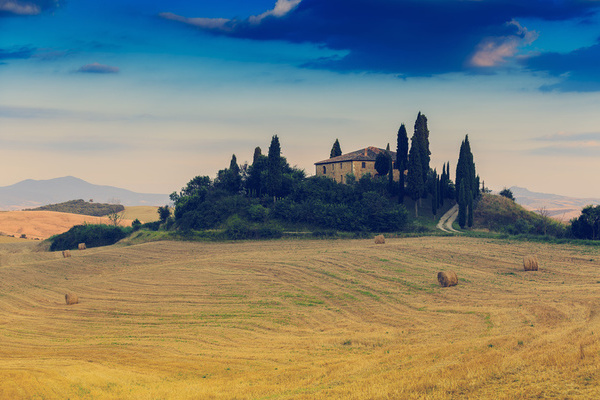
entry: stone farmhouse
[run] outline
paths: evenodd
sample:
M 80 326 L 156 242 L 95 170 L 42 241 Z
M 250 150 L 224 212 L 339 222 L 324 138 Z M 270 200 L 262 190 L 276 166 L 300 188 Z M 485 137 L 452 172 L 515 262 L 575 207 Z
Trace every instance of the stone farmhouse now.
M 321 161 L 315 163 L 316 171 L 316 176 L 326 176 L 340 183 L 346 183 L 346 174 L 353 174 L 358 181 L 364 174 L 368 173 L 374 176 L 378 174 L 375 168 L 375 161 L 378 154 L 388 152 L 384 149 L 370 146 L 366 148 Z M 399 171 L 393 168 L 394 180 L 399 181 Z M 392 158 L 393 164 L 395 168 L 396 152 L 389 151 Z

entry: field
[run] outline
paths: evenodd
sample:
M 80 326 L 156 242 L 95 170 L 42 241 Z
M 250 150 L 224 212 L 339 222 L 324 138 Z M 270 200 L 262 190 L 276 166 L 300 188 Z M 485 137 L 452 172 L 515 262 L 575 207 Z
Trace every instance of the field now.
M 600 273 L 600 248 L 455 237 L 388 239 L 385 245 L 376 245 L 370 240 L 292 240 L 228 243 L 158 242 L 127 246 L 121 245 L 72 252 L 72 258 L 62 259 L 59 254 L 39 251 L 34 243 L 0 243 L 0 399 L 362 399 L 551 398 L 587 399 L 600 397 Z M 435 274 L 443 270 L 456 270 L 460 285 L 449 288 L 438 287 Z M 522 272 L 522 256 L 537 253 L 541 271 Z M 67 306 L 63 300 L 66 292 L 79 294 L 80 304 Z
M 126 206 L 123 215 L 124 219 L 131 220 L 139 219 L 143 223 L 153 222 L 159 220 L 158 212 L 158 207 L 154 206 Z
M 12 235 L 19 237 L 24 234 L 28 239 L 46 239 L 53 235 L 62 233 L 74 226 L 86 223 L 93 224 L 110 224 L 110 220 L 106 217 L 100 217 L 49 211 L 9 211 L 7 212 L 0 212 L 0 233 L 7 235 Z M 121 226 L 130 226 L 132 221 L 124 218 L 120 223 Z

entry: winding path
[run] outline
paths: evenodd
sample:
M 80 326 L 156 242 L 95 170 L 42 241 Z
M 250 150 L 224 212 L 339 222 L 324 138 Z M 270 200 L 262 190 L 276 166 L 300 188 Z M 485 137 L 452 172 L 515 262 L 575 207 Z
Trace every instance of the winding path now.
M 440 219 L 437 225 L 437 228 L 445 232 L 452 233 L 461 233 L 453 228 L 452 225 L 456 219 L 458 215 L 458 205 L 455 205 L 447 211 Z

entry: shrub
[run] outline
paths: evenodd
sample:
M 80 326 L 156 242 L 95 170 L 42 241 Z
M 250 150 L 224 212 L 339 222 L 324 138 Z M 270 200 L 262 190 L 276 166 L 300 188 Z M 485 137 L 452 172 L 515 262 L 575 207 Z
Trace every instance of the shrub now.
M 59 251 L 64 250 L 77 249 L 79 243 L 86 243 L 87 248 L 111 245 L 128 236 L 132 229 L 106 225 L 76 225 L 66 232 L 62 234 L 54 236 L 49 239 L 53 242 L 50 247 L 50 251 Z
M 139 230 L 142 227 L 142 223 L 136 218 L 132 223 L 131 227 L 134 232 Z
M 269 210 L 261 205 L 260 204 L 256 204 L 251 206 L 250 206 L 248 210 L 249 219 L 252 221 L 257 222 L 265 222 L 267 219 Z

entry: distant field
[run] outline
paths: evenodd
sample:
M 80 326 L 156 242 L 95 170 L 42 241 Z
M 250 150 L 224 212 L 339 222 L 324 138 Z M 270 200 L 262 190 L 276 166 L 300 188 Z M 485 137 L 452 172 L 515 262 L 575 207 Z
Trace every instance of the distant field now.
M 388 239 L 385 245 L 374 245 L 372 240 L 273 241 L 230 243 L 161 242 L 73 251 L 71 258 L 63 259 L 59 254 L 36 251 L 35 247 L 0 245 L 0 399 L 364 399 L 549 398 L 590 399 L 600 397 L 600 299 L 600 248 L 455 237 L 427 237 L 406 239 Z M 435 276 L 440 269 L 458 272 L 459 286 L 440 289 Z M 522 272 L 522 256 L 536 253 L 540 261 L 540 272 Z M 81 304 L 66 307 L 63 296 L 68 290 L 80 295 Z
M 53 235 L 65 232 L 75 225 L 87 223 L 93 224 L 100 223 L 107 224 L 111 222 L 105 217 L 99 217 L 48 211 L 11 211 L 7 212 L 0 212 L 0 232 L 6 235 L 12 235 L 19 237 L 24 234 L 29 238 L 46 239 Z M 131 225 L 132 220 L 123 220 L 120 225 L 125 226 Z
M 153 222 L 159 220 L 158 212 L 158 207 L 154 206 L 129 206 L 125 207 L 124 216 L 125 219 L 132 220 L 139 219 L 143 223 Z

